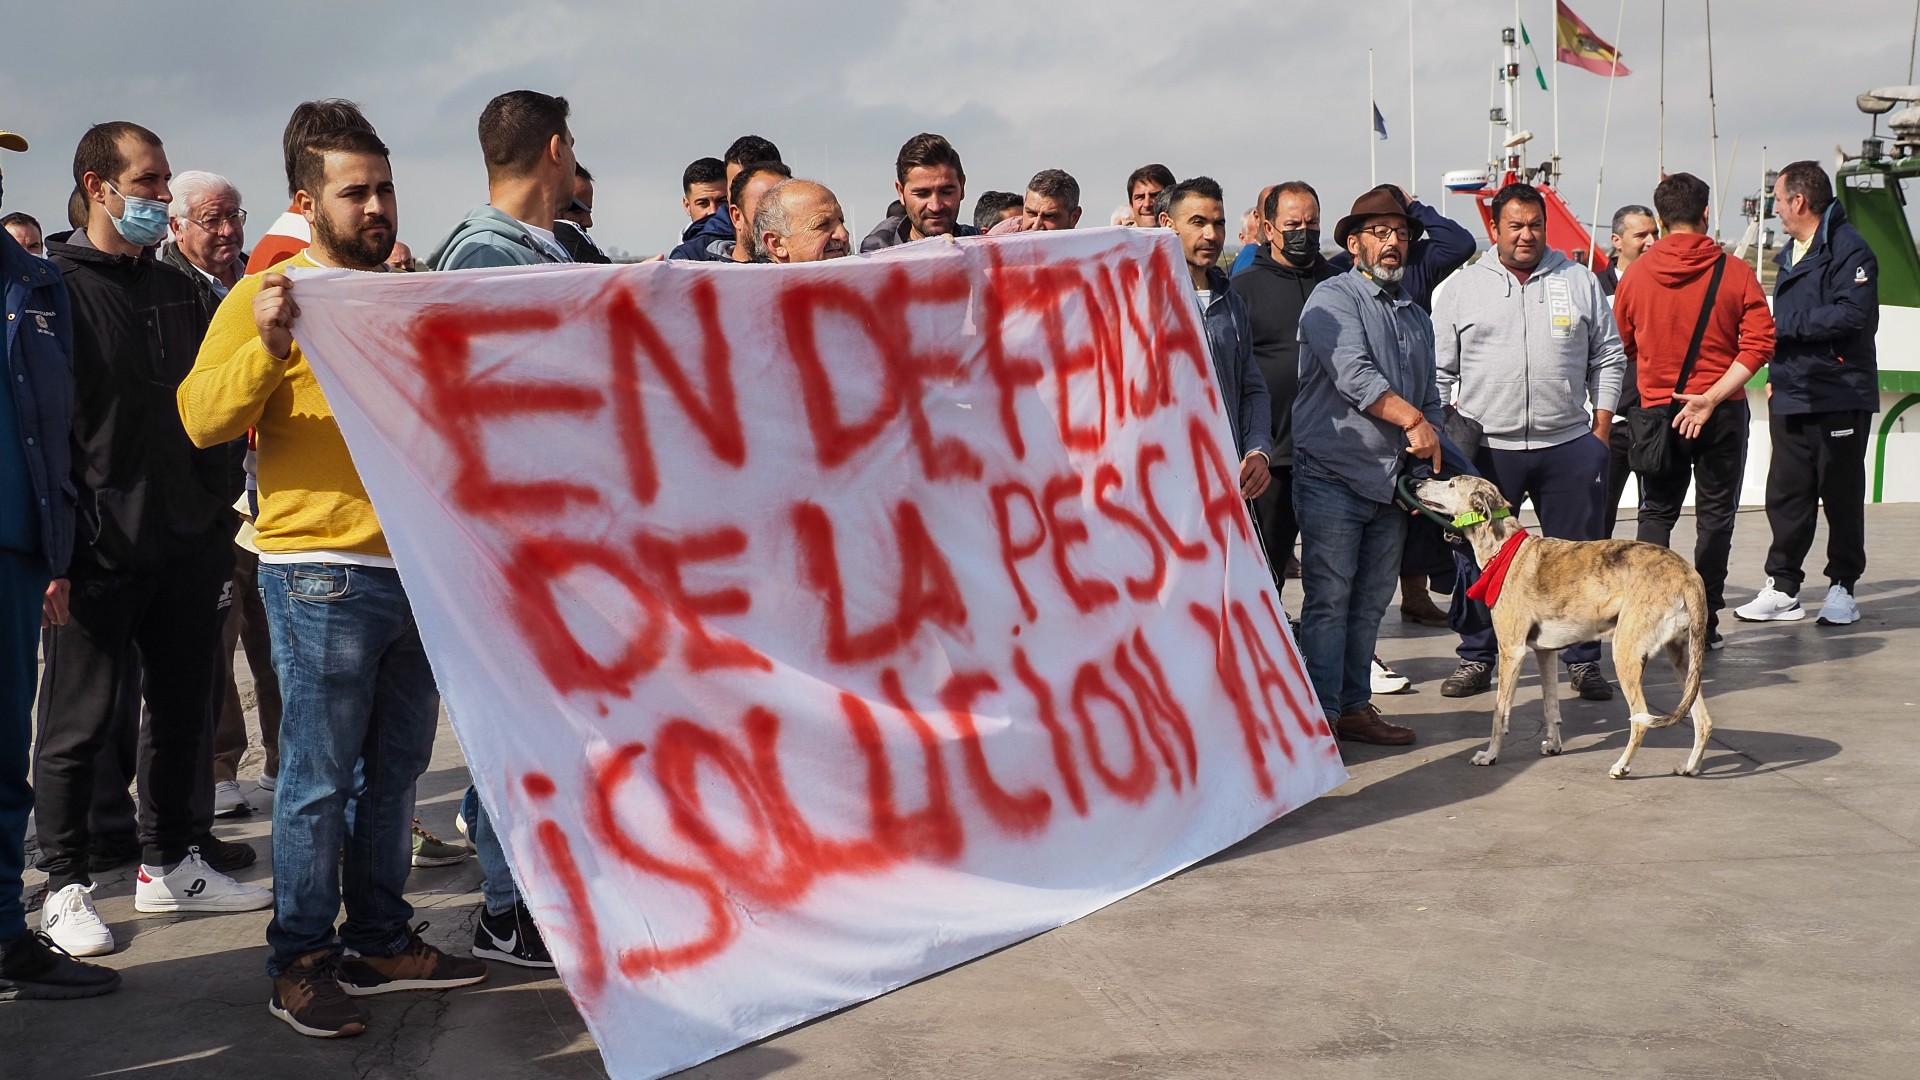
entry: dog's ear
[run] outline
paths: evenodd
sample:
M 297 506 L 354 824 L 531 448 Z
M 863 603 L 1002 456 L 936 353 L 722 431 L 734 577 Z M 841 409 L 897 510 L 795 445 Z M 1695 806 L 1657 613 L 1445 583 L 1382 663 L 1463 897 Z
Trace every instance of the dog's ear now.
M 1472 511 L 1490 518 L 1494 511 L 1504 505 L 1504 501 L 1494 487 L 1488 485 L 1475 485 L 1469 497 L 1469 505 Z

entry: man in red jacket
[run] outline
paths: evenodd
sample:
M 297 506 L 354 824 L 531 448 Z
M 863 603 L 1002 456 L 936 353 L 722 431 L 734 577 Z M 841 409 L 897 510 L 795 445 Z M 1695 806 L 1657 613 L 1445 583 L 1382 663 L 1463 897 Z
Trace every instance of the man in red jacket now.
M 1616 296 L 1615 317 L 1629 360 L 1637 362 L 1637 384 L 1643 408 L 1677 402 L 1671 423 L 1681 436 L 1675 468 L 1666 474 L 1646 476 L 1637 539 L 1667 546 L 1690 481 L 1695 485 L 1697 535 L 1694 562 L 1706 585 L 1709 605 L 1709 646 L 1719 648 L 1718 613 L 1724 606 L 1724 586 L 1748 443 L 1749 410 L 1744 389 L 1748 380 L 1772 359 L 1776 328 L 1753 269 L 1725 255 L 1707 233 L 1708 184 L 1688 173 L 1675 173 L 1657 185 L 1653 202 L 1667 234 L 1623 274 Z M 1716 263 L 1725 263 L 1695 365 L 1678 393 L 1675 386 L 1703 307 Z

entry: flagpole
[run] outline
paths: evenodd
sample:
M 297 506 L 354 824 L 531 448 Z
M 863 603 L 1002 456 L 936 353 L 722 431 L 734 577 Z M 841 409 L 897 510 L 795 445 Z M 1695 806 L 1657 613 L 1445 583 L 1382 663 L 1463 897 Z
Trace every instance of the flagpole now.
M 1556 3 L 1552 24 L 1556 67 L 1551 89 L 1553 113 L 1554 145 L 1550 183 L 1557 185 L 1560 172 L 1560 144 L 1559 131 L 1560 111 L 1558 57 L 1559 17 Z
M 1723 200 L 1720 190 L 1718 153 L 1717 104 L 1715 97 L 1713 54 L 1711 24 L 1711 0 L 1705 0 L 1704 5 L 1706 20 L 1706 36 L 1708 67 L 1709 97 L 1713 184 L 1711 204 L 1712 234 L 1716 244 L 1721 239 L 1719 213 Z
M 1410 197 L 1417 197 L 1418 191 L 1416 99 L 1414 87 L 1414 0 L 1408 0 L 1409 19 L 1408 24 L 1409 58 L 1409 123 L 1408 127 L 1410 160 L 1410 175 L 1408 181 L 1408 190 Z
M 1370 188 L 1377 185 L 1377 131 L 1375 127 L 1374 115 L 1377 109 L 1374 86 L 1374 66 L 1373 49 L 1368 49 L 1369 85 L 1369 109 L 1367 119 L 1367 137 L 1369 149 L 1370 171 Z
M 1658 109 L 1658 179 L 1663 179 L 1667 176 L 1664 164 L 1664 138 L 1665 122 L 1664 97 L 1665 75 L 1666 17 L 1667 9 L 1666 0 L 1662 0 L 1660 12 L 1660 43 Z M 1616 36 L 1616 48 L 1618 40 Z
M 1614 85 L 1617 80 L 1620 58 L 1619 43 L 1624 24 L 1624 13 L 1627 0 L 1621 0 L 1615 34 L 1612 40 L 1613 57 L 1610 71 L 1602 140 L 1600 147 L 1600 165 L 1597 173 L 1594 205 L 1593 224 L 1594 233 L 1588 254 L 1588 266 L 1590 271 L 1595 264 L 1598 242 L 1597 231 L 1603 204 L 1602 198 L 1607 140 L 1610 129 L 1611 108 Z

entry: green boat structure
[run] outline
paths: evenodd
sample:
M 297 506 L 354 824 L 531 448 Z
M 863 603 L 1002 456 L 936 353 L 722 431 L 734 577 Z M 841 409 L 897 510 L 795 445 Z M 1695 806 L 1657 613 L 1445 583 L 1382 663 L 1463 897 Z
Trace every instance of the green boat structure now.
M 1920 502 L 1920 429 L 1908 421 L 1909 414 L 1920 401 L 1920 258 L 1908 214 L 1906 183 L 1920 178 L 1920 84 L 1877 89 L 1856 98 L 1859 109 L 1873 118 L 1872 134 L 1863 141 L 1859 156 L 1844 156 L 1836 175 L 1836 195 L 1851 222 L 1873 249 L 1879 264 L 1880 321 L 1876 337 L 1881 406 L 1872 453 L 1870 495 L 1873 502 Z M 1890 130 L 1890 140 L 1878 130 L 1883 115 Z M 1756 408 L 1756 426 L 1764 432 L 1765 425 Z M 1765 398 L 1754 394 L 1757 407 Z

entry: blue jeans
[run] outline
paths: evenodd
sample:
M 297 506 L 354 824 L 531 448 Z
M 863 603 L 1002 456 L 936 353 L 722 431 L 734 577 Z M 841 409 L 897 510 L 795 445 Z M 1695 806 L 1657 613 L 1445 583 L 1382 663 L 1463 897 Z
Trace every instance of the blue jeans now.
M 1370 663 L 1376 647 L 1379 625 L 1397 585 L 1409 515 L 1391 502 L 1376 502 L 1362 497 L 1307 457 L 1296 455 L 1293 491 L 1296 513 L 1300 528 L 1303 598 L 1300 642 L 1308 673 L 1325 714 L 1330 720 L 1370 702 Z
M 35 800 L 29 777 L 42 602 L 50 579 L 46 557 L 0 549 L 0 943 L 14 940 L 26 932 L 22 890 L 25 831 Z
M 503 846 L 479 797 L 475 787 L 470 786 L 463 798 L 460 814 L 467 825 L 483 875 L 482 891 L 485 910 L 492 915 L 501 915 L 512 909 L 520 899 Z
M 307 953 L 344 947 L 369 955 L 392 955 L 407 946 L 413 911 L 404 894 L 411 863 L 412 787 L 429 765 L 440 703 L 433 676 L 396 570 L 323 563 L 261 564 L 259 579 L 283 701 L 273 843 L 275 912 L 268 930 L 268 974 L 279 974 Z M 336 936 L 334 922 L 344 899 L 346 918 Z

